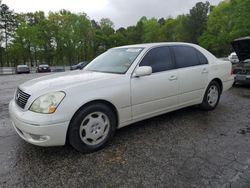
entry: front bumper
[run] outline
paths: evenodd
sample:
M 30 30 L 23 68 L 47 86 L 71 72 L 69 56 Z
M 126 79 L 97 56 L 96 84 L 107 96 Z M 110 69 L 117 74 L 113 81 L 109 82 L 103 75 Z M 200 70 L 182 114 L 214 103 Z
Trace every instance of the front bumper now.
M 25 121 L 22 117 L 25 112 L 20 113 L 21 109 L 16 105 L 14 100 L 12 100 L 9 105 L 9 112 L 13 127 L 19 136 L 26 141 L 32 144 L 40 146 L 58 146 L 65 145 L 66 141 L 66 136 L 69 123 L 68 121 L 66 122 L 62 122 L 44 125 L 44 123 L 40 122 L 39 123 L 39 118 L 37 118 L 37 114 L 36 113 L 36 118 L 37 124 L 32 124 Z M 45 114 L 41 114 L 41 116 L 43 115 Z M 33 121 L 35 121 L 34 118 Z
M 44 70 L 39 70 L 36 72 L 40 73 L 51 72 L 51 70 L 49 69 L 42 69 Z

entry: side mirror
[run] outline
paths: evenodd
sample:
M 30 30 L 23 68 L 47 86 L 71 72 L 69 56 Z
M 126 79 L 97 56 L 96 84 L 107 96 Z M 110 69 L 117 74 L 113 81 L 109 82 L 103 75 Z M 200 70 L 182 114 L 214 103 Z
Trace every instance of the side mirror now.
M 135 71 L 134 73 L 135 77 L 147 76 L 152 74 L 152 67 L 148 66 L 140 66 L 142 67 L 138 67 Z

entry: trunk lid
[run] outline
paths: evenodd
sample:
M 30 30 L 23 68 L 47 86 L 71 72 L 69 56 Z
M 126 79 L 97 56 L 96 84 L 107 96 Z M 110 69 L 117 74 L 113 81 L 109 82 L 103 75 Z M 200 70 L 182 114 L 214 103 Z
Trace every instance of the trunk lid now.
M 247 59 L 250 59 L 250 36 L 247 37 L 236 39 L 231 43 L 233 48 L 237 55 L 240 61 L 241 62 L 242 62 Z

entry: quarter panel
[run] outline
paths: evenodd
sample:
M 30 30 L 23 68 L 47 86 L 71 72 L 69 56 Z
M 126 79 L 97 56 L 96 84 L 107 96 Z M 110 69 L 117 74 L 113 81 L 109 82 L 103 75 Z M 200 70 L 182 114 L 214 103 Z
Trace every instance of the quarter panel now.
M 180 86 L 179 92 L 180 96 L 180 102 L 181 106 L 183 104 L 201 100 L 203 96 L 203 92 L 205 89 L 207 85 L 208 79 L 208 75 L 210 71 L 208 65 L 199 65 L 201 66 L 196 66 L 178 69 L 179 72 Z M 207 70 L 207 73 L 202 73 L 204 68 L 205 69 Z

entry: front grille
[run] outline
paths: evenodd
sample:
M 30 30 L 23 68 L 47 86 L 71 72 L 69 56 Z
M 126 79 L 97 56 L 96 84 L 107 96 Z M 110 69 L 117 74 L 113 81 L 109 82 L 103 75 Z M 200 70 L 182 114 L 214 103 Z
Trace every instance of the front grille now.
M 23 110 L 25 106 L 30 96 L 30 95 L 24 92 L 18 88 L 16 93 L 15 100 L 18 106 L 20 106 Z

